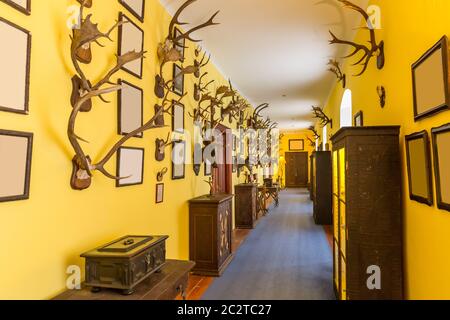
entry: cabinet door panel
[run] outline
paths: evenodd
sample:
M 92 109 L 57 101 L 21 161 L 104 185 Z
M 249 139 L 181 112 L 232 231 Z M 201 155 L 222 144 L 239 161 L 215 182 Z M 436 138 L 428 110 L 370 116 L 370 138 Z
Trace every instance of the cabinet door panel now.
M 339 175 L 338 156 L 338 151 L 334 151 L 333 154 L 333 193 L 337 195 L 339 194 L 339 188 L 338 179 Z
M 346 217 L 346 208 L 345 204 L 341 200 L 340 205 L 340 215 L 339 213 L 340 219 L 339 224 L 340 232 L 340 248 L 342 253 L 345 258 L 346 256 L 346 246 L 347 236 Z
M 344 257 L 342 256 L 341 255 L 340 262 L 340 266 L 341 284 L 341 299 L 343 300 L 347 300 L 347 296 L 346 291 L 347 293 L 346 274 L 346 262 Z
M 333 249 L 334 255 L 334 282 L 335 286 L 339 291 L 339 249 L 338 244 L 335 240 L 334 242 L 334 251 Z
M 346 161 L 345 150 L 344 148 L 339 150 L 339 194 L 340 200 L 341 200 L 345 202 L 346 200 L 346 184 L 345 186 L 346 180 Z
M 334 238 L 337 240 L 339 240 L 339 200 L 337 196 L 335 195 L 333 195 L 333 216 L 334 234 Z

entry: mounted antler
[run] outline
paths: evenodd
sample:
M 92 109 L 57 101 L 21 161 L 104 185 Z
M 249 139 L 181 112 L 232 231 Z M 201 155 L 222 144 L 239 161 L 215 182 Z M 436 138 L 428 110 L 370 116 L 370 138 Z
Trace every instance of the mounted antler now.
M 312 106 L 312 110 L 314 115 L 314 118 L 319 119 L 322 126 L 323 127 L 324 127 L 329 124 L 331 124 L 330 125 L 332 129 L 332 120 L 323 112 L 322 108 L 318 107 Z
M 157 138 L 155 144 L 156 144 L 155 153 L 155 159 L 159 162 L 163 161 L 165 158 L 165 148 L 173 143 L 172 142 L 170 138 L 171 138 L 171 134 L 169 133 L 166 140 L 161 139 Z
M 307 129 L 310 130 L 314 135 L 314 137 L 316 140 L 321 138 L 320 134 L 317 131 L 314 126 L 311 126 Z
M 377 56 L 377 65 L 378 69 L 382 69 L 385 63 L 384 46 L 384 41 L 382 41 L 378 44 L 377 44 L 375 32 L 374 27 L 373 27 L 368 14 L 365 10 L 358 6 L 347 0 L 336 0 L 343 4 L 343 7 L 351 9 L 361 14 L 364 20 L 367 25 L 366 29 L 369 29 L 370 35 L 370 48 L 365 45 L 358 44 L 354 42 L 342 40 L 338 38 L 330 31 L 331 37 L 332 35 L 332 40 L 330 40 L 330 44 L 340 44 L 349 45 L 353 47 L 354 51 L 348 55 L 343 58 L 349 58 L 355 56 L 358 52 L 363 52 L 362 58 L 352 65 L 359 65 L 363 66 L 362 72 L 354 76 L 361 76 L 365 72 L 372 57 Z
M 346 76 L 342 71 L 340 67 L 340 65 L 338 61 L 331 59 L 330 59 L 327 65 L 331 66 L 330 67 L 328 70 L 336 75 L 338 79 L 338 82 L 342 82 L 343 88 L 347 87 L 346 86 Z
M 307 137 L 307 139 L 309 142 L 311 147 L 315 147 L 316 144 L 315 141 L 314 141 L 309 137 Z
M 261 124 L 261 118 L 260 113 L 266 109 L 269 108 L 269 104 L 268 103 L 264 103 L 255 108 L 255 109 L 252 116 L 249 117 L 248 122 L 248 127 L 253 129 L 257 129 Z

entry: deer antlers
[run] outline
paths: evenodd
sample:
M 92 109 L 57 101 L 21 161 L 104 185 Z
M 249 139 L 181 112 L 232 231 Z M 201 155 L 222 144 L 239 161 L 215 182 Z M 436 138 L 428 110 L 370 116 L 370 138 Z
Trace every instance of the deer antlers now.
M 378 45 L 376 39 L 375 31 L 371 23 L 370 18 L 368 14 L 365 10 L 358 6 L 347 0 L 336 0 L 342 3 L 344 8 L 351 9 L 361 14 L 368 26 L 365 28 L 369 29 L 370 35 L 370 48 L 364 45 L 358 44 L 354 42 L 342 40 L 338 38 L 330 31 L 331 37 L 332 35 L 332 40 L 330 40 L 330 44 L 340 44 L 349 45 L 353 47 L 354 51 L 348 55 L 343 58 L 349 58 L 355 56 L 358 52 L 363 52 L 362 58 L 352 65 L 363 65 L 362 72 L 354 76 L 361 76 L 365 72 L 372 57 L 377 56 L 377 65 L 378 69 L 382 69 L 385 63 L 384 46 L 384 41 L 381 41 Z
M 338 82 L 342 82 L 344 89 L 346 86 L 346 76 L 341 70 L 339 62 L 335 60 L 331 59 L 330 59 L 327 65 L 331 66 L 330 67 L 328 70 L 336 75 L 338 79 Z
M 330 124 L 332 129 L 332 121 L 323 111 L 320 107 L 318 107 L 312 106 L 312 110 L 315 118 L 320 120 L 322 127 L 326 126 L 326 125 Z
M 320 135 L 317 131 L 314 126 L 311 126 L 307 129 L 309 130 L 314 134 L 314 138 L 317 140 L 318 138 L 319 140 L 321 136 Z

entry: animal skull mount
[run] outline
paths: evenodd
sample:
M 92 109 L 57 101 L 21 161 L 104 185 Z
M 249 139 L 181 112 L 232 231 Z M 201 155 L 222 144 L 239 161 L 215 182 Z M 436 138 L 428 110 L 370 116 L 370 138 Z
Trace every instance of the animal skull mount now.
M 377 92 L 380 100 L 380 104 L 381 108 L 384 108 L 386 104 L 386 91 L 384 86 L 378 86 L 377 88 Z
M 162 182 L 164 178 L 164 177 L 167 173 L 168 172 L 168 168 L 166 167 L 165 166 L 162 170 L 157 173 L 157 180 L 158 182 Z
M 360 52 L 363 52 L 363 56 L 359 60 L 352 65 L 354 66 L 359 65 L 363 67 L 361 72 L 354 76 L 360 76 L 367 70 L 369 62 L 373 57 L 377 57 L 377 68 L 381 70 L 385 64 L 384 41 L 377 43 L 375 32 L 374 28 L 371 22 L 369 14 L 365 10 L 358 6 L 347 0 L 336 0 L 343 4 L 343 7 L 353 10 L 361 14 L 364 20 L 368 24 L 367 28 L 370 33 L 370 47 L 360 44 L 355 43 L 351 41 L 342 40 L 336 37 L 334 33 L 330 31 L 332 38 L 329 42 L 331 44 L 340 44 L 352 46 L 355 50 L 343 58 L 348 58 L 352 57 L 356 55 Z
M 155 159 L 159 162 L 163 161 L 165 158 L 165 148 L 171 144 L 173 142 L 171 141 L 170 140 L 170 134 L 169 132 L 167 139 L 165 140 L 157 138 L 155 143 L 156 145 L 155 155 Z
M 201 163 L 197 163 L 194 161 L 193 169 L 196 176 L 199 176 L 201 168 Z M 200 143 L 196 143 L 194 146 L 194 153 L 197 154 L 202 154 L 203 149 L 201 144 Z

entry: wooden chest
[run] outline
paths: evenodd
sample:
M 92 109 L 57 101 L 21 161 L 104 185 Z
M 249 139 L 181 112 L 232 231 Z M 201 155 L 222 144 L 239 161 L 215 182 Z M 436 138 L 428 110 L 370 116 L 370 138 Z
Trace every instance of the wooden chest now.
M 166 246 L 165 242 L 169 236 L 127 236 L 85 253 L 80 256 L 86 258 L 85 272 L 86 276 L 85 285 L 91 287 L 94 292 L 99 291 L 103 288 L 121 289 L 123 294 L 129 295 L 133 293 L 135 287 L 149 276 L 160 269 L 164 264 L 166 260 Z
M 212 276 L 220 276 L 231 261 L 233 257 L 232 250 L 232 203 L 233 195 L 222 194 L 211 196 L 203 196 L 189 201 L 189 212 L 190 256 L 190 260 L 196 263 L 192 273 L 199 275 Z
M 343 300 L 355 300 L 390 299 L 399 300 L 403 299 L 402 198 L 402 187 L 399 134 L 400 127 L 356 127 L 340 129 L 332 138 L 333 146 L 333 175 L 332 179 L 333 189 L 334 255 L 334 284 L 338 297 Z
M 314 207 L 313 214 L 315 223 L 319 225 L 332 225 L 332 167 L 331 152 L 327 151 L 318 151 L 313 153 L 312 157 L 313 157 L 312 169 L 313 173 L 312 184 L 314 197 L 313 198 Z
M 235 222 L 236 228 L 247 229 L 252 229 L 255 227 L 257 220 L 257 185 L 253 184 L 240 184 L 235 186 Z

